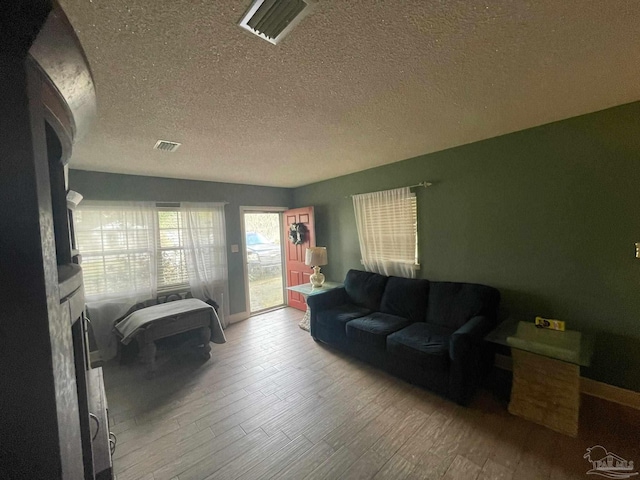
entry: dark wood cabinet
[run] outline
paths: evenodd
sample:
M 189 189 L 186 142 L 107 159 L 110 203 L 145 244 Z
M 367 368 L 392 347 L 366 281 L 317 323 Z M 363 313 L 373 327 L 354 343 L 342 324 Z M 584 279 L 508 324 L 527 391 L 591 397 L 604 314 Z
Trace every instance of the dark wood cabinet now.
M 0 470 L 2 478 L 67 480 L 112 478 L 107 411 L 101 369 L 90 369 L 89 360 L 81 267 L 73 250 L 73 234 L 67 209 L 65 171 L 74 143 L 86 129 L 95 115 L 95 91 L 89 67 L 75 33 L 61 9 L 49 1 L 5 0 L 0 11 L 0 137 L 4 146 L 0 159 L 0 322 Z
M 88 370 L 88 376 L 89 408 L 91 413 L 93 422 L 92 431 L 93 438 L 92 449 L 92 454 L 94 473 L 95 480 L 105 480 L 113 478 L 112 471 L 112 466 L 109 437 L 109 427 L 106 398 L 102 373 L 102 367 Z

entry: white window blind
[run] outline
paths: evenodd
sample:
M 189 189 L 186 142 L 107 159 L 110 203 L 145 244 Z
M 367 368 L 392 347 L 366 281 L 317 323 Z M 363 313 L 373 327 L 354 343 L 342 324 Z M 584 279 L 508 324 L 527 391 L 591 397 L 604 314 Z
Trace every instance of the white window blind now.
M 140 292 L 152 292 L 155 275 L 155 262 L 153 258 L 155 254 L 155 213 L 149 205 L 141 204 L 120 204 L 98 205 L 87 201 L 74 212 L 75 231 L 78 247 L 82 255 L 82 265 L 85 293 L 88 300 L 98 297 L 102 299 L 115 298 Z
M 407 188 L 396 189 L 353 196 L 354 209 L 363 264 L 366 270 L 384 274 L 414 278 L 415 270 L 418 266 L 417 229 L 417 204 L 415 195 Z
M 158 248 L 157 252 L 158 272 L 158 290 L 169 290 L 188 285 L 189 281 L 185 248 L 187 234 L 181 212 L 177 210 L 160 209 L 157 213 L 158 217 Z
M 83 259 L 82 264 L 86 296 L 89 301 L 128 297 L 139 292 L 147 292 L 146 298 L 151 298 L 159 292 L 186 288 L 197 289 L 203 278 L 225 285 L 227 280 L 227 269 L 224 206 L 209 204 L 193 204 L 187 209 L 180 207 L 159 207 L 154 203 L 86 202 L 80 205 L 73 216 L 78 247 Z

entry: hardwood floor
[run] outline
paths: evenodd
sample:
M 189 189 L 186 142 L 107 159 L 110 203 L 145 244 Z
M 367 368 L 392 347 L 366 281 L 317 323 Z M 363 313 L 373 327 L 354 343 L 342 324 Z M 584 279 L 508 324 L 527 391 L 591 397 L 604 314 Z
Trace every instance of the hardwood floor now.
M 479 480 L 584 479 L 591 466 L 583 457 L 587 447 L 600 445 L 630 461 L 640 462 L 640 416 L 637 412 L 584 396 L 579 436 L 574 440 L 507 414 L 505 404 L 483 390 L 469 408 L 460 407 L 423 389 L 417 388 L 313 341 L 307 332 L 297 328 L 303 312 L 287 308 L 258 316 L 228 327 L 226 345 L 212 345 L 212 359 L 204 363 L 188 348 L 159 352 L 157 378 L 145 380 L 145 366 L 109 364 L 104 369 L 112 430 L 119 438 L 113 462 L 118 480 L 275 479 L 475 479 Z

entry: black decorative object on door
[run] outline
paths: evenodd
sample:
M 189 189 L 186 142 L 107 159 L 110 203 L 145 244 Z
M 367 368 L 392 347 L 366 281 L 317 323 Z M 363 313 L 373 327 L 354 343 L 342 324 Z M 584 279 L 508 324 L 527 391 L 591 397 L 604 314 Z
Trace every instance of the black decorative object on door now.
M 304 243 L 305 239 L 306 228 L 303 223 L 294 223 L 290 225 L 289 234 L 289 239 L 293 244 L 298 245 Z

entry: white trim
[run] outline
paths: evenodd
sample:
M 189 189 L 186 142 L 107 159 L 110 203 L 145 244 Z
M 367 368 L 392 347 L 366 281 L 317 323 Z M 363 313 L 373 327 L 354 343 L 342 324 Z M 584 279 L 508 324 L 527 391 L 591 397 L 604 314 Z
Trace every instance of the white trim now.
M 411 266 L 414 270 L 420 270 L 421 266 L 419 263 L 412 263 Z M 361 257 L 360 262 L 361 263 L 359 264 L 364 265 L 364 261 Z M 399 261 L 398 261 L 397 263 L 403 263 Z
M 245 311 L 246 312 L 240 312 L 233 314 L 232 314 L 227 317 L 228 323 L 230 325 L 245 320 L 249 318 L 249 313 Z
M 240 206 L 239 210 L 240 218 L 241 235 L 240 244 L 240 249 L 239 253 L 242 257 L 244 289 L 245 291 L 245 313 L 248 319 L 250 308 L 249 278 L 248 271 L 248 267 L 246 251 L 246 233 L 244 213 L 248 211 L 248 207 Z
M 280 213 L 280 241 L 281 249 L 283 289 L 284 301 L 283 306 L 287 306 L 286 284 L 285 255 L 284 241 L 283 222 L 284 221 L 282 213 L 290 209 L 287 207 L 265 206 L 239 206 L 241 234 L 240 247 L 240 254 L 242 255 L 245 295 L 245 313 L 247 315 L 240 320 L 243 320 L 250 317 L 250 303 L 249 280 L 247 257 L 245 253 L 247 251 L 246 242 L 246 234 L 244 217 L 245 213 Z
M 583 394 L 603 399 L 621 405 L 640 410 L 640 392 L 626 389 L 584 377 L 580 377 L 580 390 Z M 512 358 L 506 355 L 496 354 L 494 363 L 495 367 L 512 372 Z
M 241 213 L 243 210 L 249 212 L 253 211 L 258 213 L 267 212 L 284 212 L 290 209 L 289 207 L 267 206 L 240 206 Z

